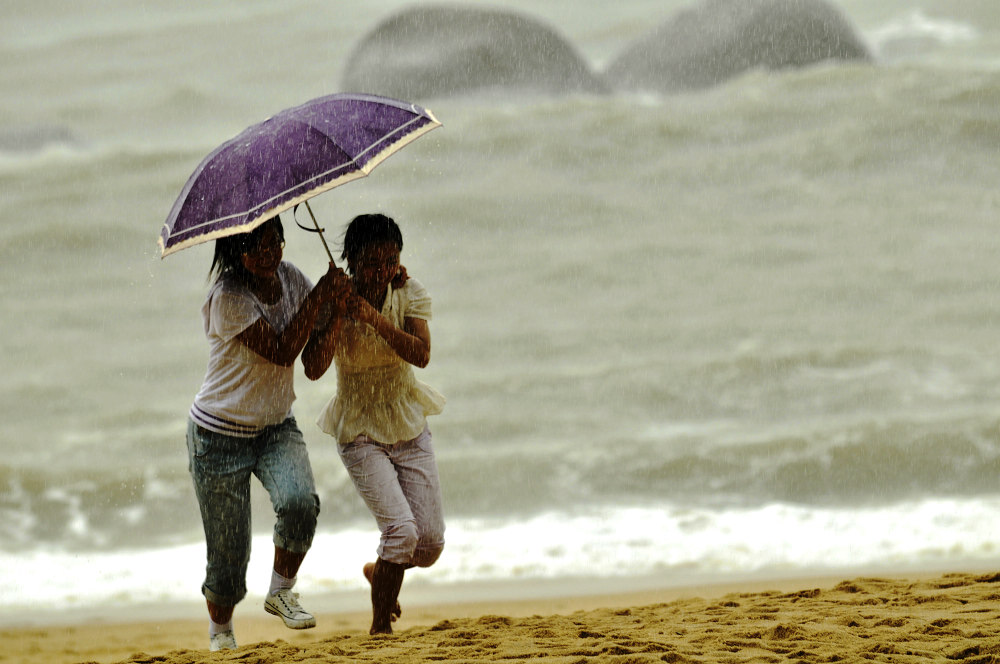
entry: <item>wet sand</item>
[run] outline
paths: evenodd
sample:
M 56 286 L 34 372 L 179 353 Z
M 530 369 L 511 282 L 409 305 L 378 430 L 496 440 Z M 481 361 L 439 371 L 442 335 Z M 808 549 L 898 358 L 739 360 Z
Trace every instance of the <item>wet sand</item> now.
M 303 603 L 317 613 L 317 629 L 289 631 L 277 619 L 264 614 L 250 597 L 237 608 L 235 626 L 240 650 L 208 653 L 205 621 L 195 605 L 179 608 L 194 612 L 191 618 L 176 618 L 177 609 L 150 607 L 120 615 L 78 614 L 74 620 L 40 625 L 40 617 L 27 618 L 24 625 L 0 627 L 0 663 L 63 664 L 81 662 L 190 664 L 196 662 L 385 662 L 392 663 L 518 661 L 543 657 L 551 664 L 674 662 L 906 662 L 951 661 L 970 663 L 1000 662 L 1000 573 L 963 572 L 942 574 L 749 580 L 734 583 L 587 593 L 588 584 L 532 585 L 529 598 L 517 599 L 518 584 L 459 591 L 443 602 L 440 588 L 432 595 L 403 591 L 404 613 L 393 636 L 368 636 L 369 616 L 361 595 Z M 484 601 L 483 592 L 496 598 Z

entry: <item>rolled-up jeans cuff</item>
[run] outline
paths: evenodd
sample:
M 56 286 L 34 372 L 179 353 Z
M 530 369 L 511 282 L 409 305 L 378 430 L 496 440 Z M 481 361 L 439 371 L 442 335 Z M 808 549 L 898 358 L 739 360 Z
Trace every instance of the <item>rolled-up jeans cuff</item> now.
M 246 596 L 246 590 L 243 590 L 242 593 L 237 596 L 225 596 L 217 594 L 205 585 L 202 585 L 202 592 L 207 601 L 217 606 L 221 606 L 228 607 L 235 606 Z
M 308 552 L 311 547 L 312 541 L 293 540 L 285 537 L 276 532 L 273 534 L 273 542 L 276 547 L 291 553 L 304 554 Z

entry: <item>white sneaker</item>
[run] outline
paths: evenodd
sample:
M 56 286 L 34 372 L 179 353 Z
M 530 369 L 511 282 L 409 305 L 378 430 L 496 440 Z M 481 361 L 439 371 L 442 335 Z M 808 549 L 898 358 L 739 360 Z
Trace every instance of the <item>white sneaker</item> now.
M 232 629 L 227 631 L 210 636 L 210 651 L 219 651 L 225 649 L 231 649 L 235 650 L 238 646 Z
M 315 618 L 301 607 L 298 601 L 298 594 L 293 592 L 289 589 L 282 589 L 273 594 L 266 597 L 264 607 L 267 612 L 280 617 L 290 629 L 305 629 L 315 627 L 316 623 Z

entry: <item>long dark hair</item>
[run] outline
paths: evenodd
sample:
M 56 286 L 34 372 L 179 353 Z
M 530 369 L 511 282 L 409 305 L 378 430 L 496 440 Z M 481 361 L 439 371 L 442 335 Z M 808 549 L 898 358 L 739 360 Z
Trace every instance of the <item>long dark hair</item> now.
M 245 282 L 249 280 L 249 275 L 242 261 L 242 256 L 256 247 L 267 229 L 274 226 L 282 240 L 284 240 L 283 226 L 279 214 L 256 227 L 253 231 L 216 239 L 214 256 L 208 275 L 208 281 L 212 282 L 225 276 L 231 276 L 238 280 Z
M 341 258 L 347 262 L 348 268 L 355 257 L 367 246 L 384 242 L 392 242 L 401 252 L 403 247 L 403 240 L 401 232 L 397 224 L 392 218 L 380 213 L 357 215 L 349 224 L 345 232 L 343 242 L 343 250 Z

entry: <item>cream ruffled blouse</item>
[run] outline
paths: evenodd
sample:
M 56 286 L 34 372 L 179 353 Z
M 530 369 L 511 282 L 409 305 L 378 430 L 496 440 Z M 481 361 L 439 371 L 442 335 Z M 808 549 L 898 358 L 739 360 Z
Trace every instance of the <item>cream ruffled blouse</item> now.
M 338 334 L 334 359 L 337 372 L 337 392 L 324 408 L 317 420 L 319 427 L 343 445 L 363 435 L 381 443 L 390 444 L 413 439 L 424 430 L 427 416 L 441 413 L 446 399 L 434 389 L 415 378 L 412 366 L 400 358 L 370 325 L 347 319 Z M 416 279 L 410 278 L 401 289 L 394 290 L 390 285 L 381 313 L 398 328 L 403 329 L 405 317 L 431 319 L 431 299 L 425 288 Z

